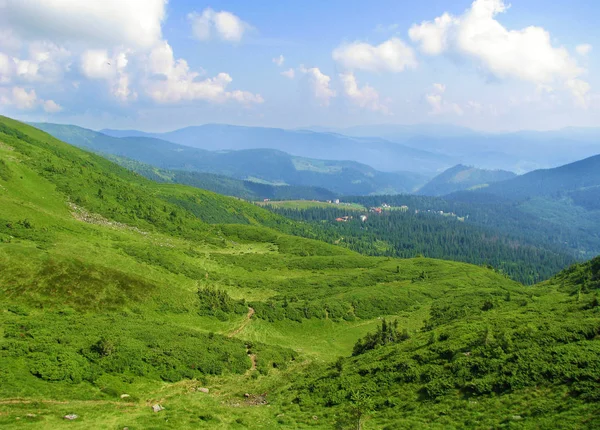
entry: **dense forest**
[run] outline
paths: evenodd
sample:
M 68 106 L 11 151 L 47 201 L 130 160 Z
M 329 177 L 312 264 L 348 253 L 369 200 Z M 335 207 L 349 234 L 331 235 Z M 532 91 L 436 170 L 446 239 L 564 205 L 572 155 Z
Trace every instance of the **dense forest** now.
M 510 235 L 477 225 L 471 222 L 459 221 L 457 216 L 446 216 L 431 212 L 400 211 L 396 210 L 384 211 L 380 214 L 369 213 L 366 222 L 361 221 L 357 212 L 353 214 L 342 208 L 321 208 L 295 209 L 266 206 L 276 213 L 297 221 L 304 221 L 315 227 L 311 230 L 317 238 L 332 243 L 340 244 L 366 255 L 410 258 L 418 255 L 467 262 L 480 265 L 489 265 L 514 279 L 527 284 L 532 284 L 548 278 L 575 261 L 572 256 L 540 241 L 526 239 L 524 235 Z M 354 202 L 365 203 L 380 201 L 380 198 L 354 198 Z M 336 218 L 353 215 L 347 222 L 335 222 Z M 415 197 L 410 200 L 429 202 L 426 198 Z

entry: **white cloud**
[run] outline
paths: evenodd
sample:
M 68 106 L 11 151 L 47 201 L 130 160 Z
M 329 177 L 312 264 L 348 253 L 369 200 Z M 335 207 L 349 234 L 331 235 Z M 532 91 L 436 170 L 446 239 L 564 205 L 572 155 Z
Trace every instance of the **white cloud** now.
M 215 35 L 222 40 L 230 42 L 240 42 L 247 30 L 251 29 L 251 26 L 232 13 L 225 11 L 215 12 L 212 8 L 207 8 L 200 14 L 193 12 L 188 14 L 188 18 L 192 24 L 192 30 L 195 37 L 200 40 L 205 41 L 210 39 Z
M 283 55 L 279 55 L 279 56 L 272 59 L 273 63 L 280 67 L 284 64 L 285 60 L 285 58 Z
M 43 108 L 45 112 L 50 113 L 56 113 L 62 111 L 62 107 L 58 104 L 52 100 L 46 100 L 43 104 Z
M 109 84 L 110 90 L 112 95 L 119 100 L 124 101 L 136 100 L 138 94 L 130 89 L 130 75 L 125 71 L 129 62 L 127 57 L 128 52 L 118 50 L 110 57 L 107 50 L 86 50 L 81 57 L 81 69 L 84 76 L 90 79 L 106 80 Z
M 589 94 L 591 87 L 589 83 L 580 79 L 569 79 L 566 83 L 566 87 L 571 90 L 576 102 L 580 107 L 587 108 L 589 105 L 590 100 Z
M 446 101 L 443 96 L 446 90 L 446 86 L 438 83 L 434 83 L 432 87 L 433 91 L 425 96 L 426 102 L 430 105 L 431 109 L 430 114 L 435 115 L 451 113 L 461 116 L 465 113 L 463 110 L 458 104 Z
M 104 0 L 100 1 L 62 0 L 37 1 L 33 0 L 2 0 L 0 4 L 0 27 L 9 28 L 17 35 L 28 40 L 52 40 L 58 43 L 63 42 L 85 43 L 99 47 L 124 45 L 140 48 L 149 48 L 161 39 L 161 25 L 164 18 L 167 0 Z
M 243 104 L 261 103 L 265 100 L 258 94 L 238 90 L 232 91 L 226 91 L 227 86 L 233 81 L 228 73 L 220 73 L 212 78 L 200 79 L 201 73 L 191 71 L 187 63 L 184 59 L 175 60 L 171 46 L 166 42 L 162 42 L 150 52 L 148 64 L 148 71 L 151 76 L 146 82 L 146 93 L 155 101 L 161 103 L 171 103 L 183 101 L 202 100 L 213 102 L 224 102 L 228 100 L 236 101 Z
M 22 87 L 16 86 L 11 89 L 5 88 L 0 88 L 0 104 L 4 105 L 13 106 L 17 109 L 22 110 L 33 110 L 42 107 L 47 113 L 55 113 L 61 111 L 62 107 L 52 100 L 45 100 L 38 98 L 35 90 L 33 89 L 28 90 Z
M 587 56 L 592 50 L 592 45 L 590 44 L 581 44 L 577 46 L 576 47 L 576 51 L 579 55 L 583 56 Z
M 530 26 L 520 30 L 509 30 L 494 18 L 497 14 L 507 11 L 507 6 L 503 0 L 475 0 L 467 11 L 458 18 L 446 13 L 432 21 L 427 21 L 411 27 L 408 34 L 413 41 L 419 43 L 421 50 L 426 54 L 437 55 L 445 51 L 450 50 L 475 58 L 492 74 L 500 78 L 515 78 L 547 87 L 556 81 L 568 82 L 581 76 L 584 72 L 564 47 L 553 47 L 549 33 L 541 27 Z M 585 88 L 582 84 L 570 85 L 566 84 L 576 98 L 580 97 L 579 93 Z
M 442 16 L 435 18 L 433 22 L 426 21 L 419 25 L 413 25 L 409 30 L 409 37 L 415 42 L 419 42 L 421 50 L 425 53 L 431 55 L 438 55 L 447 49 L 449 44 L 449 29 L 458 24 L 458 20 L 445 12 Z
M 15 72 L 15 65 L 13 60 L 7 55 L 1 52 L 0 53 L 0 84 L 5 84 L 10 82 Z
M 401 40 L 397 38 L 392 38 L 376 46 L 363 42 L 357 42 L 342 45 L 335 49 L 332 54 L 333 59 L 346 69 L 351 70 L 357 69 L 378 72 L 386 71 L 391 72 L 400 72 L 408 68 L 412 68 L 416 67 L 417 63 L 413 50 Z
M 289 69 L 285 71 L 281 72 L 281 76 L 282 75 L 290 79 L 294 79 L 295 75 L 295 70 L 292 68 Z
M 111 61 L 108 55 L 108 51 L 105 49 L 100 50 L 88 50 L 83 53 L 81 57 L 81 68 L 85 77 L 92 79 L 109 79 L 116 76 L 116 68 L 112 66 Z
M 313 95 L 319 102 L 322 106 L 328 106 L 330 102 L 330 99 L 336 96 L 336 92 L 332 89 L 330 87 L 331 78 L 321 72 L 319 68 L 314 67 L 308 69 L 303 66 L 301 66 L 299 70 L 308 77 L 308 79 Z
M 342 83 L 345 95 L 355 104 L 361 107 L 380 112 L 385 113 L 389 112 L 387 107 L 381 103 L 379 93 L 372 87 L 368 85 L 364 85 L 361 89 L 359 87 L 354 74 L 349 72 L 339 74 L 339 77 Z
M 37 102 L 37 96 L 35 90 L 32 89 L 29 91 L 21 87 L 14 87 L 12 90 L 12 102 L 18 109 L 27 110 L 32 109 L 36 106 Z

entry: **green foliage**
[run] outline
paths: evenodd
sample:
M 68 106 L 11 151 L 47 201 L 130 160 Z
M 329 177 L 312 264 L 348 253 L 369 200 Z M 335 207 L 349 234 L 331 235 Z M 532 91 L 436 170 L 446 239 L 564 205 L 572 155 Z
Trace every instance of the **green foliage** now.
M 198 313 L 201 315 L 206 315 L 217 316 L 225 314 L 245 314 L 248 308 L 244 300 L 234 300 L 224 291 L 211 288 L 201 288 L 197 291 L 199 302 L 199 309 Z
M 405 329 L 400 333 L 398 329 L 398 320 L 388 323 L 385 318 L 384 318 L 380 326 L 378 326 L 376 332 L 367 334 L 364 338 L 358 340 L 353 349 L 352 355 L 355 356 L 359 355 L 382 346 L 406 340 L 410 338 L 409 332 Z

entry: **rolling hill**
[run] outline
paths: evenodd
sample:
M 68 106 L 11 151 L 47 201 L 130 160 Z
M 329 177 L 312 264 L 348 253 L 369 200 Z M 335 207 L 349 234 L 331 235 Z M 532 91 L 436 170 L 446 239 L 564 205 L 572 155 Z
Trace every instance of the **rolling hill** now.
M 599 260 L 575 266 L 544 283 L 527 288 L 486 267 L 425 258 L 402 259 L 365 257 L 341 247 L 286 234 L 302 227 L 291 221 L 239 200 L 186 186 L 154 183 L 93 153 L 70 146 L 30 126 L 0 116 L 0 427 L 5 428 L 212 428 L 420 428 L 501 427 L 546 428 L 557 424 L 571 429 L 599 426 L 600 325 L 598 293 Z
M 392 142 L 376 137 L 351 137 L 333 133 L 316 132 L 308 130 L 288 130 L 272 128 L 248 127 L 214 124 L 189 127 L 166 133 L 145 133 L 137 131 L 101 130 L 102 133 L 118 137 L 135 136 L 153 137 L 184 145 L 207 150 L 228 150 L 273 149 L 285 152 L 297 156 L 315 159 L 344 161 L 349 160 L 366 164 L 380 171 L 389 172 L 407 171 L 429 175 L 457 163 L 450 157 Z
M 74 126 L 51 124 L 35 124 L 40 128 L 69 143 L 98 152 L 128 158 L 163 169 L 194 171 L 223 175 L 238 179 L 277 185 L 292 185 L 296 186 L 324 188 L 338 194 L 365 194 L 410 192 L 425 181 L 425 177 L 418 174 L 380 172 L 364 164 L 348 161 L 317 160 L 293 156 L 275 149 L 251 149 L 231 151 L 210 151 L 173 143 L 152 137 L 131 137 L 117 138 Z
M 514 178 L 516 175 L 511 172 L 499 170 L 490 170 L 480 169 L 459 164 L 445 171 L 431 180 L 417 191 L 417 194 L 433 196 L 442 196 L 453 192 L 477 188 L 483 188 L 492 183 Z

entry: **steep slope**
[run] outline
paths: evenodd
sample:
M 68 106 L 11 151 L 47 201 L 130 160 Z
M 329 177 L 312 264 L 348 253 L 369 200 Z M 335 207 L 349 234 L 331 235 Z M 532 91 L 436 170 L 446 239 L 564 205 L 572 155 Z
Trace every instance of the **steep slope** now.
M 338 416 L 339 422 L 358 427 L 368 417 L 365 427 L 382 428 L 492 428 L 517 426 L 521 428 L 592 428 L 599 426 L 600 352 L 599 258 L 583 265 L 574 266 L 551 280 L 528 291 L 508 288 L 475 292 L 467 290 L 454 290 L 434 300 L 419 330 L 411 330 L 401 317 L 398 326 L 385 321 L 379 329 L 356 344 L 353 357 L 341 359 L 327 369 L 304 374 L 295 385 L 299 392 L 294 400 L 303 408 Z
M 125 134 L 151 136 L 180 144 L 208 150 L 241 150 L 261 148 L 275 149 L 297 156 L 320 159 L 337 160 L 349 160 L 367 164 L 379 170 L 388 172 L 407 171 L 429 174 L 454 164 L 450 157 L 395 143 L 379 138 L 350 137 L 333 133 L 322 133 L 305 130 L 287 130 L 283 129 L 210 124 L 199 126 L 189 127 L 167 133 L 145 134 L 135 131 L 126 132 L 107 130 L 102 132 L 121 137 Z
M 35 124 L 40 128 L 69 143 L 99 152 L 125 157 L 164 169 L 195 171 L 224 175 L 240 179 L 274 184 L 324 188 L 339 194 L 360 194 L 409 192 L 421 184 L 424 178 L 417 174 L 380 172 L 364 164 L 347 161 L 318 160 L 291 156 L 281 151 L 270 149 L 253 149 L 215 152 L 172 143 L 152 137 L 134 137 L 114 138 L 94 131 L 72 126 L 49 124 Z
M 434 178 L 418 190 L 417 194 L 433 196 L 442 196 L 453 192 L 477 188 L 483 188 L 488 186 L 489 184 L 514 178 L 516 175 L 511 172 L 500 170 L 490 170 L 480 169 L 459 164 L 445 171 Z
M 563 195 L 577 190 L 600 185 L 600 155 L 591 157 L 562 166 L 550 169 L 537 170 L 518 177 L 491 185 L 482 192 L 497 195 L 505 199 L 518 201 L 534 197 Z

